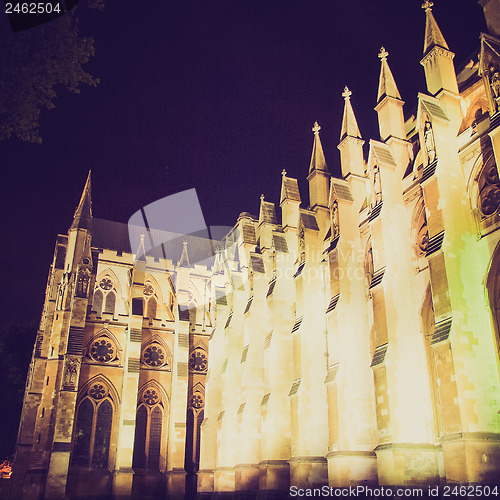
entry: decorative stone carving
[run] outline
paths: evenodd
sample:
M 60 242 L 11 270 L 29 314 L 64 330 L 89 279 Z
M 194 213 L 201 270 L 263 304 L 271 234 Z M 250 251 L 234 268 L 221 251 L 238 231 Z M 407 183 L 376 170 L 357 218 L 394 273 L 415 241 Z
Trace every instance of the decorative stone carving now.
M 76 296 L 82 298 L 87 298 L 91 274 L 90 269 L 86 266 L 81 266 L 78 271 L 76 287 Z
M 331 211 L 331 221 L 332 233 L 332 237 L 337 237 L 340 233 L 339 211 L 338 204 L 337 200 L 334 200 Z
M 373 179 L 375 198 L 375 204 L 379 204 L 382 200 L 382 190 L 380 172 L 379 166 L 376 163 L 373 168 Z
M 299 253 L 300 261 L 305 261 L 305 232 L 303 226 L 300 230 L 299 235 Z
M 78 376 L 79 367 L 81 362 L 80 359 L 76 358 L 68 357 L 66 360 L 64 373 L 63 380 L 63 387 L 66 389 L 75 389 L 76 387 Z
M 431 122 L 427 120 L 424 125 L 424 141 L 428 159 L 428 164 L 432 163 L 436 159 L 436 155 L 434 135 Z
M 148 283 L 146 283 L 144 287 L 144 292 L 143 292 L 145 296 L 150 296 L 154 294 L 154 289 L 152 285 Z

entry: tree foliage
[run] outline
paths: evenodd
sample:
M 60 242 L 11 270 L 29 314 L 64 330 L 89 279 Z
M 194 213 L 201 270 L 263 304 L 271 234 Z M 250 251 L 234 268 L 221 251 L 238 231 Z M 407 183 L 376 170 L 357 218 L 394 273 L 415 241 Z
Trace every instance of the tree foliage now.
M 99 80 L 88 73 L 83 67 L 94 54 L 94 39 L 80 36 L 78 18 L 76 8 L 64 15 L 43 25 L 13 34 L 4 35 L 0 41 L 0 139 L 16 137 L 23 141 L 42 143 L 39 127 L 39 119 L 42 109 L 51 109 L 55 107 L 56 88 L 60 86 L 71 92 L 80 93 L 80 84 L 96 86 Z M 89 0 L 89 7 L 102 9 L 102 0 Z
M 0 400 L 2 404 L 2 415 L 0 419 L 0 463 L 4 459 L 12 456 L 17 435 L 28 368 L 32 353 L 36 332 L 36 324 L 25 326 L 12 324 L 0 330 L 0 372 L 2 376 L 2 384 L 0 384 Z

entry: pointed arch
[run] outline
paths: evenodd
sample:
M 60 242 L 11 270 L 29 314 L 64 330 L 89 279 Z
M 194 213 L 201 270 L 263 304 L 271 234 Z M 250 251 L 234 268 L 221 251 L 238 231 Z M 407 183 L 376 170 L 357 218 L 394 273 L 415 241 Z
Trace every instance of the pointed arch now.
M 165 406 L 170 406 L 170 398 L 168 394 L 164 388 L 159 382 L 154 379 L 150 379 L 141 386 L 138 391 L 138 401 L 140 401 L 143 395 L 148 388 L 152 388 L 156 389 L 159 393 L 161 400 Z
M 122 288 L 119 280 L 116 274 L 111 268 L 107 267 L 100 272 L 96 278 L 96 287 L 99 287 L 99 284 L 103 278 L 109 278 L 113 285 L 113 287 L 116 292 L 118 296 L 122 296 Z
M 145 277 L 144 284 L 150 284 L 154 290 L 154 294 L 158 300 L 158 304 L 163 304 L 163 293 L 161 287 L 158 282 L 154 277 L 152 274 L 148 273 Z
M 98 361 L 98 359 L 96 359 L 95 352 L 92 352 L 92 347 L 98 342 L 102 343 L 102 340 L 108 339 L 111 344 L 110 349 L 115 351 L 116 355 L 114 359 L 109 361 L 114 362 L 119 362 L 122 358 L 123 354 L 123 350 L 118 340 L 108 328 L 103 328 L 94 334 L 89 340 L 86 345 L 85 350 L 85 354 L 87 357 Z
M 167 344 L 159 335 L 155 334 L 143 346 L 141 353 L 141 359 L 142 363 L 153 368 L 167 368 L 171 369 L 172 365 L 172 355 L 170 349 Z
M 138 392 L 138 400 L 133 457 L 133 465 L 134 469 L 139 469 L 164 470 L 166 463 L 166 453 L 168 442 L 169 399 L 166 392 L 160 384 L 155 380 L 149 380 L 142 386 Z
M 118 406 L 120 403 L 120 396 L 112 382 L 105 376 L 101 374 L 98 374 L 91 378 L 84 384 L 79 392 L 79 400 L 84 398 L 89 391 L 91 387 L 99 383 L 105 385 L 114 404 Z
M 93 301 L 97 300 L 97 306 L 92 308 L 100 317 L 103 313 L 112 314 L 114 317 L 117 312 L 117 305 L 118 299 L 122 296 L 120 283 L 115 273 L 110 268 L 106 268 L 98 275 L 95 282 L 94 295 Z
M 73 448 L 71 456 L 71 465 L 76 466 L 106 469 L 114 460 L 116 442 L 114 429 L 116 429 L 118 414 L 118 395 L 112 383 L 105 376 L 97 375 L 84 384 L 78 395 L 77 402 L 76 420 L 73 437 Z
M 489 107 L 487 101 L 483 96 L 479 96 L 477 99 L 472 102 L 467 111 L 466 115 L 462 121 L 458 133 L 459 135 L 476 122 L 481 119 L 482 115 L 488 114 Z

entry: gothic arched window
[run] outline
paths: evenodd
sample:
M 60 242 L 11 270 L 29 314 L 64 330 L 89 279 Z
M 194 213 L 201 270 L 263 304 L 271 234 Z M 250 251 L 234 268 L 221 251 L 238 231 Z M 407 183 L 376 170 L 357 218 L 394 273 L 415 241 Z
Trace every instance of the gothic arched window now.
M 71 461 L 72 465 L 76 466 L 102 468 L 107 468 L 109 460 L 109 452 L 111 437 L 113 417 L 113 406 L 107 386 L 103 383 L 97 382 L 89 387 L 87 395 L 79 404 L 75 428 L 74 443 Z
M 116 304 L 116 291 L 113 282 L 109 276 L 104 276 L 99 282 L 94 293 L 92 311 L 97 312 L 97 316 L 101 316 L 103 312 L 114 315 Z
M 162 436 L 163 422 L 163 412 L 162 401 L 156 389 L 152 388 L 148 388 L 143 392 L 137 412 L 134 447 L 133 462 L 133 468 L 160 470 L 160 465 Z

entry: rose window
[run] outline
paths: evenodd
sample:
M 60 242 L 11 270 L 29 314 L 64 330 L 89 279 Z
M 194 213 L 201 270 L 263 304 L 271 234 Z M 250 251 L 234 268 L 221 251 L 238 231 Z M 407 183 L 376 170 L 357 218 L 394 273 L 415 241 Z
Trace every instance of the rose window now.
M 149 296 L 150 296 L 154 293 L 154 289 L 151 284 L 146 284 L 144 287 L 144 295 Z
M 157 403 L 159 399 L 159 397 L 155 390 L 151 389 L 147 389 L 144 393 L 142 397 L 143 401 L 148 405 L 153 405 Z
M 144 360 L 146 364 L 153 367 L 157 367 L 163 364 L 165 359 L 165 356 L 162 349 L 158 345 L 154 345 L 146 348 L 143 355 Z
M 89 394 L 93 399 L 98 400 L 102 399 L 107 395 L 107 391 L 104 385 L 102 384 L 96 384 L 92 386 L 93 387 L 89 390 Z
M 113 288 L 113 286 L 112 282 L 110 278 L 104 278 L 100 281 L 99 286 L 104 290 L 109 290 Z
M 116 357 L 115 353 L 115 349 L 113 345 L 108 338 L 104 337 L 96 340 L 92 345 L 90 349 L 90 355 L 94 360 L 102 363 L 112 361 Z
M 203 371 L 207 369 L 207 358 L 205 354 L 201 351 L 200 350 L 193 352 L 190 357 L 189 362 L 191 369 L 195 370 L 196 371 Z
M 194 394 L 191 398 L 190 402 L 192 407 L 196 409 L 200 409 L 203 405 L 203 398 L 198 394 Z
M 487 217 L 491 215 L 497 211 L 500 205 L 500 180 L 499 178 L 496 163 L 485 168 L 479 182 L 480 194 L 480 209 L 483 215 Z

